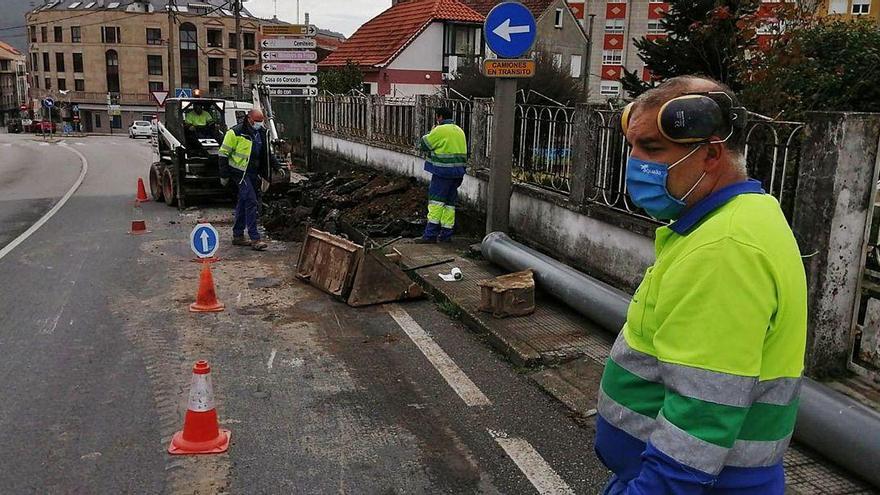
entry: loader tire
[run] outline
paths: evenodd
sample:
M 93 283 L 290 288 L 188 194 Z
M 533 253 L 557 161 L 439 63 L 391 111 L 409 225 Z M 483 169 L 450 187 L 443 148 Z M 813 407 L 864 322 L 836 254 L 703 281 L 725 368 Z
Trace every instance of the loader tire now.
M 170 206 L 176 205 L 177 200 L 175 186 L 176 186 L 174 177 L 172 172 L 170 169 L 166 169 L 163 175 L 163 195 L 165 203 Z
M 152 198 L 156 201 L 163 201 L 164 195 L 162 180 L 162 169 L 160 168 L 158 163 L 154 163 L 150 168 L 149 179 L 150 189 Z

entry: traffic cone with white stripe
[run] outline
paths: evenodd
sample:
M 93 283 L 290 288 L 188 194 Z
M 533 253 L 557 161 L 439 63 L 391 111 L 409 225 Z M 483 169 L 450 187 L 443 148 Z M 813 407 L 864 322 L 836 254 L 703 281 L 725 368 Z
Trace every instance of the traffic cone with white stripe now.
M 182 430 L 174 434 L 168 452 L 173 455 L 222 453 L 228 449 L 231 434 L 229 430 L 219 428 L 217 413 L 215 409 L 210 371 L 210 367 L 207 361 L 201 360 L 194 364 L 188 408 Z

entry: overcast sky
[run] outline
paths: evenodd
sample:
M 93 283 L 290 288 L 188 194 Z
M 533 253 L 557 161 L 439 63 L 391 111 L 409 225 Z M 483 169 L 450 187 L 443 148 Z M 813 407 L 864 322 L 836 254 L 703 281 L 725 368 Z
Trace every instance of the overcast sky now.
M 349 36 L 361 25 L 391 5 L 391 0 L 300 0 L 300 12 L 301 18 L 305 12 L 309 12 L 311 16 L 311 23 L 321 28 L 333 30 Z M 251 0 L 246 2 L 245 7 L 255 14 L 261 17 L 272 17 L 275 13 L 274 0 Z M 296 0 L 276 0 L 278 18 L 290 22 L 296 22 Z

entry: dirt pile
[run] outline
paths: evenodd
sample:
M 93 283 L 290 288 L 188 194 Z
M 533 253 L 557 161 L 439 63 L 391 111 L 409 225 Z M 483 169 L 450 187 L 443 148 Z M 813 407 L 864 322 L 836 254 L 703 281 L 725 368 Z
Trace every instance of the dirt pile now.
M 300 241 L 304 238 L 307 227 L 311 226 L 334 234 L 343 231 L 346 223 L 372 238 L 383 238 L 400 236 L 413 237 L 420 235 L 424 229 L 427 198 L 427 188 L 410 178 L 389 175 L 370 170 L 354 170 L 341 173 L 313 173 L 305 174 L 306 179 L 292 186 L 289 191 L 273 198 L 266 198 L 265 211 L 263 217 L 264 226 L 273 238 L 289 241 Z

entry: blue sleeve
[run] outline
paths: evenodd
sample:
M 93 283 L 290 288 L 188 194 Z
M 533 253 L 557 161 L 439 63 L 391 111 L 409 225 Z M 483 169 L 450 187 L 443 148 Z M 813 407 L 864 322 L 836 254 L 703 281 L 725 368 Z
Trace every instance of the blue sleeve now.
M 642 468 L 640 474 L 626 484 L 625 490 L 611 493 L 619 493 L 623 495 L 659 495 L 663 494 L 686 495 L 703 495 L 713 486 L 717 478 L 708 474 L 684 465 L 668 456 L 648 443 L 646 449 L 642 455 Z

